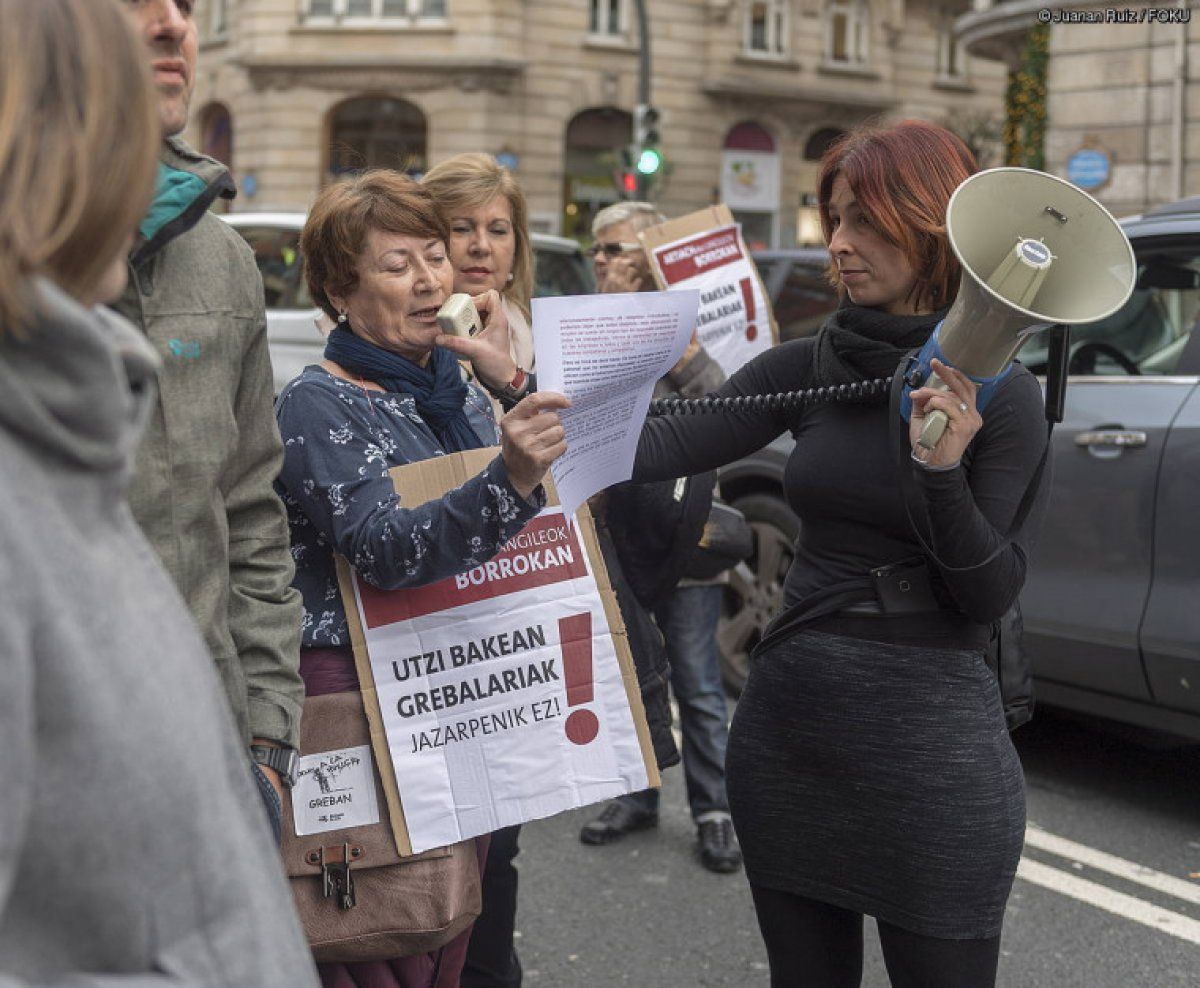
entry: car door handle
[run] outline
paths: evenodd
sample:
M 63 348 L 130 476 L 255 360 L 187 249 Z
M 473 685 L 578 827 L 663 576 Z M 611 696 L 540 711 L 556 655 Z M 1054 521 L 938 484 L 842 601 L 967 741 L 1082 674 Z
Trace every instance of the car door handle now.
M 1146 446 L 1148 437 L 1144 431 L 1122 430 L 1098 430 L 1079 433 L 1075 436 L 1074 441 L 1077 446 L 1084 447 L 1108 446 L 1126 448 L 1138 448 Z

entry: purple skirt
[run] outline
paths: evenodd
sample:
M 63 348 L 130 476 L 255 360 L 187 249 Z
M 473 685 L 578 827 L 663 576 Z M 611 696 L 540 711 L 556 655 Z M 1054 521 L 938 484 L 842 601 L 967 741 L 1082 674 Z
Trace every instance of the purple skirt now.
M 317 965 L 323 988 L 458 988 L 471 933 L 469 928 L 447 944 L 436 951 L 382 961 L 349 963 L 323 963 Z M 359 684 L 351 649 L 300 649 L 300 672 L 308 696 L 359 690 Z M 482 876 L 490 837 L 476 838 L 476 849 Z

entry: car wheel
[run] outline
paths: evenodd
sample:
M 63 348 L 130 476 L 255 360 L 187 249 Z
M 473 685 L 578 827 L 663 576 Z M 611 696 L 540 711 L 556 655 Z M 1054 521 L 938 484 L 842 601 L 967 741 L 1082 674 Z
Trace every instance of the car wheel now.
M 748 675 L 750 653 L 761 638 L 766 626 L 782 607 L 784 580 L 793 560 L 795 542 L 800 526 L 799 520 L 780 497 L 768 494 L 752 494 L 734 501 L 733 505 L 747 518 L 754 535 L 754 553 L 731 570 L 717 635 L 724 684 L 732 695 L 740 694 Z

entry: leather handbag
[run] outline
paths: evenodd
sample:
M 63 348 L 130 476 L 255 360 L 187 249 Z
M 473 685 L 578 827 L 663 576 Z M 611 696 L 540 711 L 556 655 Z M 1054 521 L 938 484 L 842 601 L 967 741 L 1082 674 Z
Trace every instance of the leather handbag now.
M 378 769 L 372 768 L 379 822 L 298 836 L 290 791 L 284 794 L 282 858 L 299 913 L 316 962 L 355 962 L 391 959 L 441 948 L 470 926 L 481 910 L 481 882 L 474 840 L 402 857 L 395 841 Z M 369 729 L 360 692 L 315 695 L 305 700 L 301 722 L 300 757 L 370 746 Z

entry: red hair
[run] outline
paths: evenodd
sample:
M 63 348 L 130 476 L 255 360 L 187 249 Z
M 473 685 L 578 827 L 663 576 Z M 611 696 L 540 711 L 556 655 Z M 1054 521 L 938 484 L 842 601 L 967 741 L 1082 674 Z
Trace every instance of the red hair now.
M 828 149 L 822 159 L 818 185 L 818 201 L 822 232 L 827 245 L 833 237 L 828 207 L 836 177 L 844 176 L 859 206 L 883 238 L 902 251 L 917 275 L 911 297 L 917 310 L 936 309 L 952 301 L 958 290 L 962 270 L 949 243 L 945 225 L 947 204 L 956 187 L 978 169 L 974 157 L 961 139 L 945 128 L 920 120 L 905 120 L 889 126 L 867 125 L 855 128 Z M 830 278 L 841 290 L 836 264 L 830 264 Z

